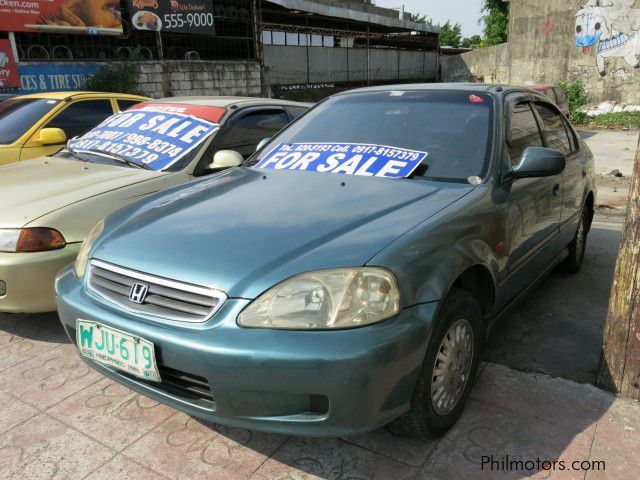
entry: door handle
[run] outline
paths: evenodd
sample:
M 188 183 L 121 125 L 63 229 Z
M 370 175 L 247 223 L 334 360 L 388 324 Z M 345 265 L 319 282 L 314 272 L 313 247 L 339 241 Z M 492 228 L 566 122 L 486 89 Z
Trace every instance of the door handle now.
M 560 195 L 560 186 L 561 185 L 558 184 L 554 185 L 552 193 L 553 193 L 553 196 L 557 196 L 556 197 Z

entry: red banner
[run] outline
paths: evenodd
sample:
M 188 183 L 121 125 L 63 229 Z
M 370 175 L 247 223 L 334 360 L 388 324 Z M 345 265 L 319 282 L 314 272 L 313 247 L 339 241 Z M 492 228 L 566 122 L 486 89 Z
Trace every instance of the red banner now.
M 0 39 L 0 89 L 18 87 L 20 86 L 20 82 L 17 65 L 14 58 L 9 40 L 5 39 Z
M 17 32 L 30 31 L 53 33 L 102 34 L 118 35 L 122 34 L 122 26 L 119 0 L 0 0 L 0 30 Z
M 128 110 L 133 110 L 142 109 L 162 113 L 175 114 L 190 115 L 216 123 L 220 120 L 226 111 L 224 108 L 219 107 L 196 105 L 183 104 L 161 103 L 144 102 L 133 106 Z

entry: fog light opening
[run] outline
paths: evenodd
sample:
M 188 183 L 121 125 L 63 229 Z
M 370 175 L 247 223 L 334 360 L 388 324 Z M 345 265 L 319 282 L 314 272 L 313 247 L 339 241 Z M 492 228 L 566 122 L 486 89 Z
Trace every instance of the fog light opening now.
M 6 282 L 1 280 L 0 281 L 0 297 L 2 297 L 6 295 L 7 291 L 6 286 Z
M 318 415 L 324 415 L 328 413 L 329 407 L 329 400 L 327 396 L 323 395 L 309 395 L 309 410 L 311 414 Z

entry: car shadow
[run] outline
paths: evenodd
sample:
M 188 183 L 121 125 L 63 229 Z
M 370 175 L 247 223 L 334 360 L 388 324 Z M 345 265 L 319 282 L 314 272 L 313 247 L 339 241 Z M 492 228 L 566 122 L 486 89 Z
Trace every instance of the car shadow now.
M 581 139 L 587 139 L 592 137 L 596 135 L 597 133 L 598 132 L 583 130 L 578 130 L 578 132 L 577 132 Z
M 5 344 L 22 339 L 27 339 L 40 342 L 58 344 L 70 342 L 61 325 L 56 312 L 49 312 L 38 314 L 14 314 L 0 313 L 0 335 L 3 339 L 0 343 L 0 345 Z

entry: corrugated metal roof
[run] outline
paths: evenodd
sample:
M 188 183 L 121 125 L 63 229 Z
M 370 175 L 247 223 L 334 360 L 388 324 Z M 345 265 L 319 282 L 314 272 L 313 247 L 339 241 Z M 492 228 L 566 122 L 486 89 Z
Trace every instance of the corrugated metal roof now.
M 379 15 L 365 11 L 350 9 L 343 6 L 335 6 L 322 3 L 318 3 L 311 0 L 266 0 L 269 2 L 291 10 L 298 10 L 319 15 L 379 25 L 400 30 L 416 31 L 427 33 L 439 33 L 440 28 L 432 25 L 410 21 Z

